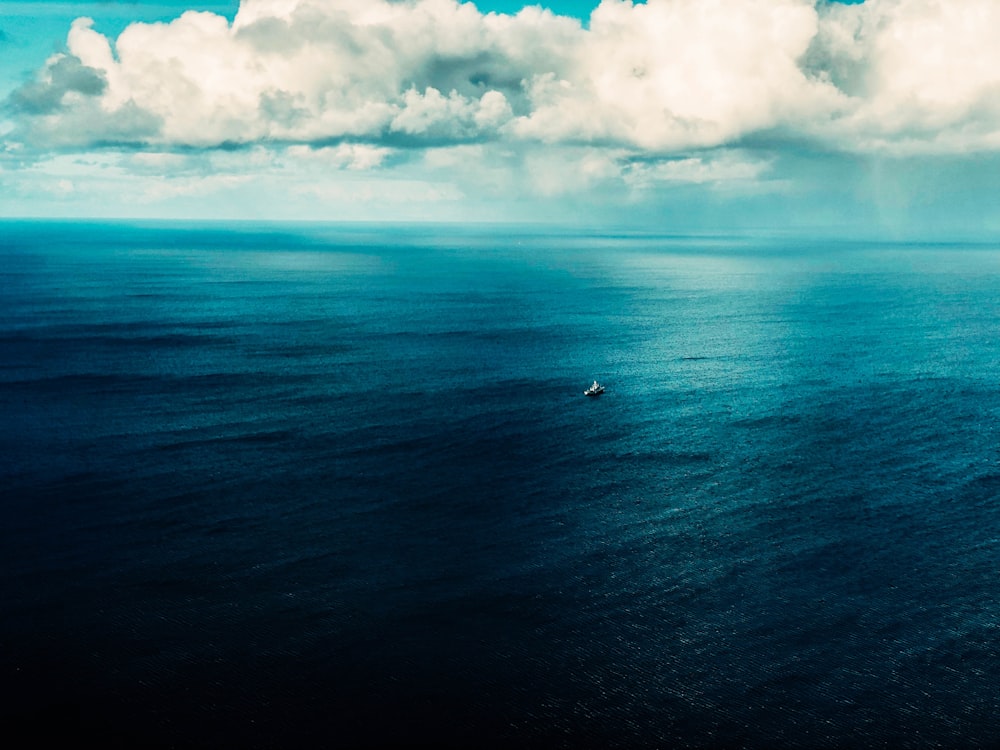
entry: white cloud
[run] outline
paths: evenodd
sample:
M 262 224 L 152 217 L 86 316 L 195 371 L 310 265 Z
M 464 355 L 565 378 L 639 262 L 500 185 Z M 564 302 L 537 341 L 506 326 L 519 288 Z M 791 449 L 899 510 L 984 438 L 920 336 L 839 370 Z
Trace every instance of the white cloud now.
M 496 91 L 488 91 L 478 100 L 464 97 L 454 90 L 446 97 L 435 88 L 429 87 L 422 93 L 411 88 L 403 94 L 401 110 L 390 123 L 390 130 L 413 136 L 433 136 L 452 141 L 460 141 L 489 131 L 491 125 L 497 125 L 509 118 L 511 110 L 503 94 Z
M 760 180 L 766 177 L 771 168 L 771 162 L 745 154 L 728 151 L 723 151 L 709 155 L 663 160 L 656 160 L 651 162 L 639 161 L 630 164 L 624 175 L 625 182 L 636 189 L 649 189 L 665 183 L 699 184 L 730 189 L 737 185 L 750 185 L 758 189 Z
M 797 65 L 817 31 L 818 18 L 811 2 L 800 0 L 662 0 L 636 5 L 618 0 L 605 0 L 592 14 L 589 32 L 581 35 L 571 77 L 560 79 L 544 72 L 533 81 L 532 90 L 535 111 L 519 123 L 519 132 L 546 138 L 608 139 L 652 150 L 677 150 L 717 145 L 836 106 L 841 96 L 827 81 L 808 77 Z
M 981 149 L 994 150 L 1000 146 L 1000 46 L 995 43 L 1000 24 L 1000 5 L 994 0 L 869 0 L 860 5 L 832 5 L 826 8 L 817 43 L 833 81 L 853 97 L 854 105 L 829 129 L 815 122 L 816 130 L 838 139 L 842 146 L 900 152 L 918 151 L 947 153 Z
M 551 56 L 541 42 L 580 32 L 579 22 L 531 9 L 515 16 L 481 15 L 473 5 L 449 0 L 410 2 L 323 0 L 245 0 L 232 24 L 212 13 L 187 12 L 171 23 L 132 24 L 112 44 L 85 19 L 75 21 L 67 39 L 68 53 L 49 62 L 36 80 L 12 99 L 24 120 L 45 118 L 40 138 L 57 145 L 115 140 L 142 144 L 205 147 L 270 140 L 305 143 L 343 139 L 375 141 L 393 133 L 424 140 L 459 140 L 491 136 L 514 115 L 509 95 L 525 106 L 522 82 Z M 88 88 L 79 96 L 56 74 L 72 63 L 74 80 L 87 78 Z M 137 112 L 145 114 L 145 128 L 110 127 L 112 123 Z M 25 106 L 28 95 L 48 108 L 43 114 Z
M 1000 149 L 1000 47 L 993 38 L 1000 25 L 1000 4 L 993 0 L 870 0 L 853 6 L 816 0 L 603 0 L 586 25 L 532 6 L 514 15 L 481 13 L 474 5 L 453 0 L 243 0 L 233 22 L 212 13 L 186 12 L 171 23 L 132 24 L 113 42 L 97 32 L 86 18 L 76 21 L 68 33 L 67 53 L 53 56 L 31 81 L 12 94 L 6 106 L 13 125 L 6 150 L 81 149 L 112 146 L 158 151 L 285 145 L 293 162 L 307 145 L 314 159 L 332 169 L 384 169 L 391 154 L 398 164 L 416 149 L 491 145 L 482 173 L 499 185 L 500 174 L 516 163 L 543 193 L 558 193 L 555 174 L 588 186 L 620 178 L 634 186 L 664 181 L 745 182 L 767 173 L 768 155 L 735 159 L 732 154 L 764 142 L 777 149 L 784 140 L 845 152 L 948 153 Z M 556 166 L 560 158 L 580 159 L 584 162 Z

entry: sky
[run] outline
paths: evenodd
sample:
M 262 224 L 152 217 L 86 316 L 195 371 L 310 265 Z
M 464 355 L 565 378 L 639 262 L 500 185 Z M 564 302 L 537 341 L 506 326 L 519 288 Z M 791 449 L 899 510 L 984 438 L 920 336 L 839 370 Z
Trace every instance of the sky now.
M 939 238 L 1000 236 L 1000 3 L 995 0 L 619 0 L 463 3 L 452 0 L 0 0 L 0 217 L 150 218 L 357 221 L 511 222 L 674 232 L 772 231 Z

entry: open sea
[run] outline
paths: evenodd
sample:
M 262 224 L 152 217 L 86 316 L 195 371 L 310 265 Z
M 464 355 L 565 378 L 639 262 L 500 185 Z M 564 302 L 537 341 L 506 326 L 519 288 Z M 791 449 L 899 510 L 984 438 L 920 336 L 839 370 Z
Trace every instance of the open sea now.
M 1000 245 L 912 244 L 757 237 L 606 235 L 497 228 L 5 222 L 0 229 L 0 722 L 9 738 L 27 730 L 34 746 L 61 737 L 119 747 L 916 748 L 1000 747 Z M 595 378 L 608 388 L 599 399 L 581 395 Z

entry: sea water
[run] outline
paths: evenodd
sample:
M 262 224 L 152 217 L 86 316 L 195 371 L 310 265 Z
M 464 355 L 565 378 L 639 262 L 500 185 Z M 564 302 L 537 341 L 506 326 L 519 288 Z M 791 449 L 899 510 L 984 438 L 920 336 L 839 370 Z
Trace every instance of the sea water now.
M 5 727 L 131 746 L 346 747 L 392 745 L 542 747 L 990 746 L 1000 735 L 1000 253 L 994 244 L 930 245 L 772 237 L 605 235 L 503 228 L 5 222 L 0 227 L 0 689 Z M 608 388 L 598 399 L 581 395 L 595 378 Z

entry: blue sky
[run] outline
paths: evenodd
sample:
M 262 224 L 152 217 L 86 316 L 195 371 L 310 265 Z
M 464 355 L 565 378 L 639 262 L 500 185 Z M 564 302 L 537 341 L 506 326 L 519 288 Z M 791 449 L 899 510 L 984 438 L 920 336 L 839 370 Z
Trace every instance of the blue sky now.
M 0 17 L 0 216 L 540 222 L 673 231 L 768 230 L 918 236 L 995 236 L 1000 230 L 1000 107 L 994 92 L 1000 89 L 1000 4 L 992 0 L 651 0 L 555 1 L 527 8 L 512 0 L 463 4 L 453 0 L 161 0 L 106 2 L 3 0 Z

